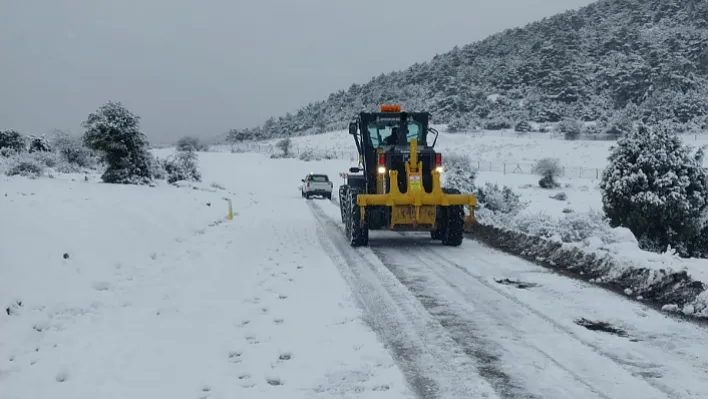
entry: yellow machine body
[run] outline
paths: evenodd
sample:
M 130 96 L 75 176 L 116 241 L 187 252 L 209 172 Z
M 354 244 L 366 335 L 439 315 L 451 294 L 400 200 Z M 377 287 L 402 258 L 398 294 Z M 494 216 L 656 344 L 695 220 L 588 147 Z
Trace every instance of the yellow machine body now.
M 410 158 L 405 164 L 407 191 L 403 193 L 399 191 L 398 184 L 391 184 L 387 193 L 386 188 L 385 173 L 389 174 L 390 182 L 398 182 L 398 170 L 389 170 L 377 174 L 377 194 L 358 194 L 357 203 L 361 209 L 361 222 L 365 222 L 365 207 L 370 206 L 386 206 L 391 208 L 391 220 L 389 229 L 393 230 L 400 227 L 409 227 L 434 230 L 436 225 L 437 210 L 439 206 L 462 205 L 467 206 L 469 212 L 465 219 L 466 226 L 474 221 L 474 208 L 478 202 L 475 194 L 448 194 L 443 192 L 440 179 L 441 171 L 435 168 L 431 171 L 432 175 L 432 189 L 430 193 L 424 190 L 421 176 L 423 168 L 422 162 L 418 162 L 418 146 L 417 139 L 411 139 L 410 144 Z

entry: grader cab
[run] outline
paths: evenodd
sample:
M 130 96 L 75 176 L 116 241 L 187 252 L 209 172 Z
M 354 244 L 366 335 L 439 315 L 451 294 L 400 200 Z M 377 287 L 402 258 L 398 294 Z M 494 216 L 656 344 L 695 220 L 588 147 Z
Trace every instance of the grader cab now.
M 440 239 L 444 245 L 458 246 L 462 243 L 465 225 L 473 221 L 476 198 L 473 194 L 463 194 L 454 188 L 441 188 L 442 155 L 433 149 L 439 133 L 429 126 L 430 113 L 426 112 L 403 112 L 399 104 L 385 104 L 380 107 L 380 112 L 362 112 L 349 126 L 349 133 L 353 136 L 359 155 L 359 166 L 350 168 L 350 173 L 346 175 L 346 183 L 340 187 L 339 192 L 342 220 L 345 225 L 346 236 L 353 247 L 369 245 L 369 230 L 416 231 L 429 231 L 432 239 Z M 428 143 L 428 133 L 436 134 L 432 144 Z M 465 217 L 465 206 L 469 207 L 469 214 Z

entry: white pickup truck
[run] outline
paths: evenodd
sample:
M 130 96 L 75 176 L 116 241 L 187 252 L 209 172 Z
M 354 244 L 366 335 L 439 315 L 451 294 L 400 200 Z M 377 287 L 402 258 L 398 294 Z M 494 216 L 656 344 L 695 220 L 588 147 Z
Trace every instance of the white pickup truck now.
M 312 196 L 321 196 L 331 200 L 333 188 L 333 184 L 326 174 L 315 174 L 309 173 L 305 178 L 301 180 L 303 183 L 301 190 L 302 197 L 309 199 Z

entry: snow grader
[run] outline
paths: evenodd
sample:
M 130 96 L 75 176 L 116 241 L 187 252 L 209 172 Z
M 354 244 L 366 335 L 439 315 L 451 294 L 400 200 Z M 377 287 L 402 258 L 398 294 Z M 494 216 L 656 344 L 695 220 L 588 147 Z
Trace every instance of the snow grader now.
M 410 231 L 429 231 L 431 239 L 441 240 L 444 245 L 458 246 L 462 243 L 465 225 L 472 222 L 477 198 L 472 194 L 462 194 L 459 190 L 441 187 L 442 154 L 433 150 L 439 133 L 429 126 L 430 113 L 426 112 L 402 112 L 400 104 L 382 104 L 379 112 L 361 112 L 355 120 L 349 124 L 349 134 L 353 136 L 359 156 L 359 165 L 348 169 L 350 173 L 342 174 L 345 182 L 338 190 L 342 221 L 345 226 L 346 236 L 352 247 L 367 246 L 369 242 L 369 230 Z M 428 144 L 428 133 L 433 133 L 435 137 L 432 144 Z M 465 205 L 470 211 L 465 217 Z

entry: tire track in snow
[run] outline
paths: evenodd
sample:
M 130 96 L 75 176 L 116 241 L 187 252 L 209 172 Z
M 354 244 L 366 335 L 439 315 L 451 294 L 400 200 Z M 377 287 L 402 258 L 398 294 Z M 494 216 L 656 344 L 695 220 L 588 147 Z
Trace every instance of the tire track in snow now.
M 644 398 L 665 398 L 678 397 L 676 393 L 654 384 L 649 380 L 625 370 L 620 362 L 600 352 L 583 341 L 570 331 L 482 278 L 473 279 L 454 266 L 443 256 L 435 251 L 436 245 L 420 245 L 423 240 L 411 238 L 414 242 L 398 243 L 398 249 L 390 250 L 391 242 L 373 250 L 384 262 L 423 301 L 432 299 L 443 309 L 442 314 L 453 319 L 447 322 L 459 344 L 476 354 L 481 350 L 482 356 L 490 356 L 499 367 L 514 369 L 512 362 L 526 363 L 526 367 L 515 367 L 524 374 L 534 367 L 543 367 L 547 372 L 562 378 L 566 383 L 545 391 L 540 397 L 547 398 L 582 397 L 623 398 L 633 395 Z M 502 387 L 505 380 L 496 380 L 495 387 Z M 507 396 L 509 390 L 504 387 L 500 394 Z M 524 385 L 535 383 L 527 380 Z
M 677 398 L 685 397 L 675 389 L 662 382 L 662 378 L 656 378 L 655 371 L 661 368 L 661 364 L 639 364 L 635 361 L 619 357 L 597 344 L 581 338 L 570 328 L 560 323 L 549 316 L 520 300 L 483 277 L 475 275 L 466 268 L 447 256 L 436 246 L 432 246 L 427 250 L 423 250 L 419 247 L 414 249 L 412 255 L 420 259 L 421 263 L 428 265 L 437 264 L 441 268 L 428 267 L 431 272 L 444 281 L 451 287 L 455 287 L 459 294 L 469 302 L 473 302 L 475 298 L 470 295 L 470 290 L 465 288 L 475 288 L 476 292 L 485 290 L 494 296 L 501 297 L 500 301 L 505 301 L 521 309 L 531 318 L 546 324 L 552 329 L 562 332 L 574 341 L 588 349 L 589 356 L 584 357 L 587 359 L 594 355 L 600 358 L 595 364 L 607 363 L 606 367 L 594 366 L 606 372 L 615 366 L 618 373 L 625 373 L 627 378 L 644 382 L 647 386 L 651 386 L 655 392 L 662 392 L 658 397 Z M 514 324 L 500 316 L 498 312 L 491 312 L 493 316 L 510 328 L 517 328 Z M 639 395 L 641 386 L 632 390 L 633 394 L 646 398 L 651 397 L 651 390 L 644 394 Z M 483 262 L 490 265 L 489 261 L 478 255 L 473 254 L 473 262 Z M 560 365 L 552 353 L 546 353 L 542 348 L 536 348 L 550 359 Z M 567 371 L 572 372 L 569 368 L 563 366 Z M 638 368 L 644 369 L 637 373 Z
M 365 312 L 364 317 L 372 328 L 389 347 L 413 390 L 421 398 L 457 398 L 461 399 L 478 398 L 498 398 L 493 388 L 480 376 L 474 364 L 449 335 L 445 329 L 395 277 L 369 249 L 354 250 L 347 243 L 340 224 L 330 218 L 314 202 L 307 202 L 313 215 L 322 228 L 319 234 L 321 243 L 354 293 L 357 300 Z

